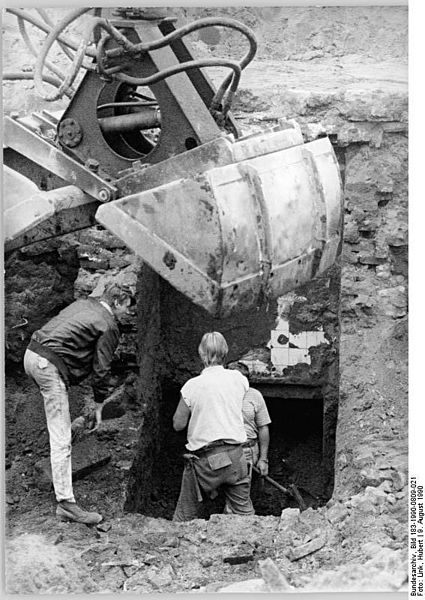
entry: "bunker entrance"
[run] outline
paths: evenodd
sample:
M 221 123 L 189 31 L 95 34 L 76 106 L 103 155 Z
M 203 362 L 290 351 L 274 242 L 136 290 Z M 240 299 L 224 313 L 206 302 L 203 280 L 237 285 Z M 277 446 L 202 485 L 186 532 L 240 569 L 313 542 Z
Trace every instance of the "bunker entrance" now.
M 326 492 L 326 468 L 323 457 L 323 398 L 319 388 L 310 388 L 306 389 L 301 386 L 285 386 L 269 384 L 252 384 L 264 394 L 272 423 L 270 427 L 269 474 L 275 481 L 286 488 L 295 483 L 307 506 L 316 507 L 326 503 L 330 496 Z M 179 388 L 172 383 L 166 382 L 161 386 L 163 391 L 159 413 L 159 450 L 150 486 L 149 499 L 142 513 L 152 517 L 171 519 L 179 495 L 182 472 L 184 467 L 182 454 L 185 452 L 186 432 L 174 432 L 172 425 L 172 418 L 179 399 Z M 257 515 L 279 515 L 283 509 L 290 507 L 299 508 L 299 504 L 290 493 L 285 493 L 254 473 L 252 484 L 251 496 Z M 203 517 L 207 519 L 210 514 L 223 512 L 224 496 L 220 494 L 214 501 L 206 500 L 203 507 Z
M 302 397 L 304 390 L 290 389 L 275 386 L 273 396 L 266 396 L 268 390 L 261 390 L 261 386 L 256 386 L 264 395 L 271 420 L 270 426 L 269 464 L 269 476 L 280 485 L 288 489 L 294 483 L 306 505 L 315 508 L 325 503 L 329 498 L 326 494 L 326 470 L 323 457 L 323 397 L 315 393 Z M 251 491 L 251 496 L 257 515 L 279 515 L 283 509 L 290 507 L 299 508 L 299 504 L 291 494 L 286 494 L 268 481 L 254 474 Z

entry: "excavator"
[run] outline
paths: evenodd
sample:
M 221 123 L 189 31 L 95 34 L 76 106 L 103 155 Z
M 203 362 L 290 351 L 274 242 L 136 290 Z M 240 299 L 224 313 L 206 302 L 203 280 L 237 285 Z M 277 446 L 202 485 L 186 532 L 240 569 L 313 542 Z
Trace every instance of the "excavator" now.
M 123 8 L 80 8 L 72 10 L 56 25 L 42 8 L 34 12 L 16 8 L 5 9 L 16 16 L 23 40 L 36 59 L 32 73 L 4 73 L 3 80 L 33 79 L 35 88 L 45 102 L 65 101 L 65 110 L 42 110 L 26 116 L 11 114 L 4 119 L 4 241 L 6 254 L 32 243 L 97 225 L 107 228 L 171 285 L 218 318 L 280 296 L 313 279 L 335 263 L 341 246 L 343 197 L 339 167 L 330 140 L 325 136 L 306 143 L 297 121 L 282 119 L 277 126 L 255 134 L 243 135 L 231 109 L 243 72 L 256 55 L 257 42 L 252 30 L 239 21 L 225 17 L 208 17 L 182 24 L 163 9 Z M 185 37 L 210 27 L 236 31 L 246 43 L 247 50 L 240 60 L 212 57 L 195 59 Z M 18 166 L 26 163 L 46 170 L 59 182 L 56 188 L 44 191 Z M 61 70 L 47 56 L 56 43 L 71 61 L 68 70 Z M 36 51 L 27 29 L 28 23 L 47 34 L 40 51 Z M 227 73 L 220 85 L 214 87 L 205 71 L 210 67 L 219 67 Z M 79 41 L 65 31 L 80 18 L 84 23 Z

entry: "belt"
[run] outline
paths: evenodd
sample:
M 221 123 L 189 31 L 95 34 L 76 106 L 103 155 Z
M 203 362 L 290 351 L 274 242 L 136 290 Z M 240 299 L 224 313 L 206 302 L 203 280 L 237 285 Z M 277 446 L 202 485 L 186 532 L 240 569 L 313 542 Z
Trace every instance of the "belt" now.
M 237 444 L 232 444 L 225 441 L 221 439 L 222 440 L 216 440 L 196 450 L 191 451 L 191 453 L 196 454 L 194 455 L 200 456 L 213 449 L 222 446 L 230 446 L 235 447 L 240 445 L 239 443 Z
M 243 447 L 251 447 L 255 446 L 258 442 L 257 438 L 252 438 L 243 443 Z

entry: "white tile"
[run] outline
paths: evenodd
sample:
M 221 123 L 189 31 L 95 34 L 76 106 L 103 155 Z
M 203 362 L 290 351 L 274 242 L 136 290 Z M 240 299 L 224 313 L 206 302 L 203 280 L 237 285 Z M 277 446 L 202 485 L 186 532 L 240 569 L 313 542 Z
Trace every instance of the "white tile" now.
M 271 333 L 271 346 L 275 348 L 279 348 L 284 347 L 288 348 L 289 346 L 289 338 L 281 331 L 276 330 L 272 330 Z M 277 340 L 282 336 L 284 336 L 287 338 L 287 342 L 283 344 Z
M 289 323 L 288 321 L 280 318 L 276 326 L 275 330 L 286 335 L 287 337 L 289 334 Z
M 293 348 L 289 349 L 288 360 L 288 364 L 290 365 L 294 365 L 303 362 L 307 362 L 307 360 L 305 356 L 305 352 L 304 350 L 296 349 L 291 349 Z
M 318 345 L 318 332 L 314 331 L 307 331 L 306 334 L 306 346 L 304 347 L 309 348 Z
M 308 349 L 307 349 L 303 351 L 303 355 L 301 363 L 302 362 L 307 363 L 307 364 L 311 364 L 311 358 L 309 354 Z
M 305 332 L 300 332 L 297 334 L 290 334 L 289 337 L 289 341 L 295 345 L 299 348 L 303 349 L 307 348 L 306 343 L 306 332 L 304 331 Z
M 272 348 L 271 351 L 271 360 L 273 365 L 277 367 L 281 366 L 285 366 L 284 367 L 288 365 L 288 354 L 289 350 L 286 348 L 281 347 L 283 348 Z
M 297 364 L 297 357 L 296 353 L 297 351 L 293 349 L 290 349 L 288 352 L 288 366 L 292 366 L 296 364 Z

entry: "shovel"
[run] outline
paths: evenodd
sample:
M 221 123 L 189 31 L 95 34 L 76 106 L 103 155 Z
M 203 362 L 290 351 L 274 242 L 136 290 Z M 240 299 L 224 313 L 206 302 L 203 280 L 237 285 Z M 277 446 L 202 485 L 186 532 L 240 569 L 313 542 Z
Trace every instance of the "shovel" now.
M 289 488 L 286 488 L 267 475 L 262 477 L 272 485 L 284 493 L 292 495 L 299 505 L 302 510 L 306 510 L 307 506 L 300 494 L 295 484 L 290 484 Z M 254 465 L 252 465 L 254 471 L 260 474 L 260 470 Z

